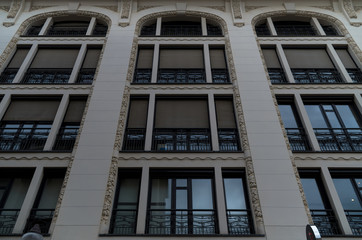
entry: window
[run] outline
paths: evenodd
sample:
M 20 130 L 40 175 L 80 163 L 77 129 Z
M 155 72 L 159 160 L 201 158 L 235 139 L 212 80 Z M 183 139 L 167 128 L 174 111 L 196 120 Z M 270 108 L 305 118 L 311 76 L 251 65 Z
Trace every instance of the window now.
M 340 233 L 337 221 L 332 210 L 326 195 L 320 176 L 319 170 L 300 170 L 299 172 L 304 191 L 312 217 L 314 223 L 317 227 L 322 236 L 336 235 Z
M 120 169 L 118 174 L 118 178 L 116 194 L 112 215 L 111 223 L 109 233 L 113 235 L 126 235 L 135 234 L 136 229 L 137 215 L 138 204 L 140 183 L 141 175 L 141 171 L 134 169 Z
M 254 233 L 253 223 L 251 215 L 251 212 L 246 191 L 247 188 L 244 171 L 240 170 L 223 170 L 223 177 L 226 206 L 227 215 L 228 227 L 229 234 L 236 235 L 249 235 Z
M 360 170 L 348 170 L 344 171 L 340 170 L 331 170 L 331 173 L 335 187 L 338 193 L 340 200 L 345 211 L 346 216 L 352 231 L 353 235 L 362 235 L 362 230 L 361 226 L 362 222 L 362 174 Z
M 226 61 L 225 52 L 223 48 L 210 48 L 209 50 L 211 67 L 212 77 L 212 82 L 215 83 L 228 83 L 230 82 L 228 70 L 226 63 Z
M 59 194 L 61 190 L 65 174 L 65 169 L 53 169 L 49 168 L 44 170 L 44 176 L 34 204 L 29 216 L 24 232 L 29 231 L 35 224 L 39 224 L 42 233 L 48 233 L 52 220 L 58 199 Z
M 217 227 L 217 223 L 214 200 L 213 183 L 213 172 L 206 170 L 201 171 L 193 170 L 188 171 L 176 170 L 151 170 L 150 175 L 150 194 L 148 211 L 146 232 L 149 234 L 162 235 L 189 235 L 187 234 L 204 235 L 215 234 L 218 232 Z
M 362 81 L 362 72 L 358 67 L 350 54 L 346 48 L 337 48 L 335 49 L 339 57 L 347 71 L 349 75 L 354 83 L 361 83 Z
M 155 49 L 151 48 L 140 47 L 138 51 L 137 63 L 134 75 L 134 83 L 151 83 L 152 71 L 153 60 L 154 50 Z
M 101 47 L 99 46 L 88 46 L 88 48 L 82 65 L 80 70 L 78 74 L 78 78 L 76 82 L 80 84 L 92 84 L 95 74 L 97 66 L 101 51 Z
M 306 21 L 307 22 L 301 21 L 274 21 L 274 26 L 278 36 L 315 36 L 317 35 L 316 31 L 310 23 Z
M 321 151 L 326 151 L 356 152 L 362 151 L 362 131 L 360 118 L 357 113 L 352 104 L 343 101 L 334 103 L 328 100 L 321 103 L 314 103 L 310 101 L 305 101 L 305 107 L 321 149 Z
M 275 48 L 269 48 L 263 47 L 262 50 L 268 71 L 269 76 L 271 83 L 286 83 L 287 81 L 282 67 L 281 66 L 277 53 Z
M 2 73 L 0 77 L 0 83 L 12 83 L 19 69 L 28 53 L 30 48 L 29 46 L 18 46 L 16 51 L 14 55 L 4 71 Z
M 10 169 L 2 168 L 0 171 L 0 235 L 11 235 L 19 213 L 30 183 L 33 174 L 33 170 L 27 169 Z

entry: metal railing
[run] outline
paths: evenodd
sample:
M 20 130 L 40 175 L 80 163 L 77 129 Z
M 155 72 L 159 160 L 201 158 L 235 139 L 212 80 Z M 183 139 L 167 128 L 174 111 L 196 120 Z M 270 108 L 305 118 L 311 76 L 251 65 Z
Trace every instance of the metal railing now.
M 51 26 L 46 34 L 46 36 L 79 36 L 86 35 L 86 34 L 88 27 L 89 26 L 75 26 L 63 27 Z
M 343 83 L 343 81 L 339 73 L 336 69 L 291 69 L 296 83 L 307 83 L 305 84 L 314 83 L 318 84 L 331 83 Z
M 362 72 L 361 70 L 356 68 L 357 69 L 347 69 L 347 71 L 349 75 L 354 83 L 362 83 Z
M 153 134 L 153 138 L 152 151 L 189 151 L 202 152 L 211 151 L 211 138 L 209 129 L 154 129 Z
M 137 129 L 127 128 L 124 136 L 123 150 L 128 151 L 139 151 L 144 150 L 145 140 L 145 135 L 146 129 L 141 128 Z
M 54 213 L 54 209 L 32 209 L 26 224 L 26 226 L 24 230 L 24 232 L 28 232 L 35 224 L 39 224 L 41 232 L 42 233 L 48 233 L 52 220 Z
M 223 36 L 222 29 L 220 27 L 207 24 L 207 35 L 210 36 Z
M 213 83 L 230 83 L 230 81 L 229 74 L 227 69 L 213 69 L 211 70 L 212 74 L 212 77 Z
M 268 68 L 268 72 L 271 83 L 287 83 L 287 80 L 284 73 L 283 69 L 279 68 Z
M 180 24 L 170 25 L 163 24 L 161 28 L 161 36 L 201 36 L 202 34 L 201 24 L 199 25 L 190 25 L 186 24 L 184 25 Z
M 67 84 L 69 80 L 72 70 L 73 69 L 29 69 L 26 73 L 22 81 L 22 83 L 29 84 Z
M 136 83 L 151 83 L 152 73 L 152 69 L 135 69 L 134 78 L 133 82 Z
M 345 210 L 345 213 L 350 226 L 352 231 L 353 235 L 357 235 L 362 236 L 362 211 L 358 210 Z
M 155 36 L 156 32 L 156 24 L 152 24 L 154 25 L 147 26 L 143 26 L 141 30 L 140 36 Z
M 109 234 L 116 235 L 130 235 L 135 234 L 136 228 L 137 211 L 136 210 L 132 210 L 114 209 L 112 213 L 112 218 L 111 220 Z
M 70 126 L 66 127 L 61 127 L 59 130 L 59 134 L 58 134 L 55 142 L 53 148 L 53 150 L 58 150 L 70 151 L 72 150 L 78 134 L 79 126 L 74 126 L 68 127 Z
M 1 73 L 0 78 L 0 82 L 1 84 L 8 83 L 12 83 L 12 82 L 14 79 L 18 71 L 18 68 L 8 68 L 6 69 Z
M 253 223 L 250 210 L 227 210 L 227 216 L 228 228 L 229 234 L 234 235 L 250 235 L 254 233 Z
M 42 28 L 42 26 L 33 26 L 29 28 L 25 35 L 26 36 L 38 36 Z
M 158 72 L 158 83 L 166 83 L 170 84 L 177 83 L 175 84 L 182 83 L 191 84 L 206 83 L 206 80 L 205 73 L 204 69 L 159 69 Z
M 315 36 L 317 35 L 314 29 L 311 25 L 288 25 L 274 24 L 276 31 L 278 36 L 295 36 L 299 37 L 308 36 Z
M 262 24 L 255 27 L 255 29 L 256 33 L 258 37 L 267 36 L 271 36 L 270 30 L 269 29 L 267 25 L 266 24 Z
M 214 209 L 206 210 L 197 210 L 179 209 L 175 210 L 169 209 L 163 210 L 148 210 L 147 219 L 146 231 L 148 234 L 159 235 L 191 235 L 189 234 L 198 235 L 213 235 L 217 233 L 217 221 Z
M 362 152 L 362 129 L 358 128 L 313 128 L 320 147 L 322 151 L 326 152 L 330 151 L 349 152 Z
M 0 235 L 11 235 L 17 219 L 20 209 L 0 209 Z
M 291 150 L 297 152 L 301 152 L 310 150 L 309 142 L 308 141 L 307 137 L 303 128 L 286 128 L 286 130 L 288 138 L 290 144 Z
M 241 149 L 239 139 L 239 135 L 237 129 L 218 129 L 218 130 L 219 150 L 222 151 L 229 151 L 227 152 L 240 151 Z
M 96 68 L 83 68 L 79 71 L 76 83 L 81 84 L 92 84 L 94 79 Z
M 325 209 L 317 210 L 319 209 L 315 210 L 310 210 L 314 224 L 315 224 L 319 231 L 322 236 L 338 235 L 340 233 L 337 220 L 335 216 L 334 215 L 333 210 L 329 209 Z

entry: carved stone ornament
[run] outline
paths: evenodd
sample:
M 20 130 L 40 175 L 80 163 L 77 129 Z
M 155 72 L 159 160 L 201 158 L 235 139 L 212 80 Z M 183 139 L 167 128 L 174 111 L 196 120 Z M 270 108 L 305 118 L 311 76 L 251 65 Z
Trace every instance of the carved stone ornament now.
M 129 17 L 130 12 L 131 8 L 131 0 L 122 0 L 122 6 L 121 15 L 121 19 L 128 19 Z
M 235 20 L 236 19 L 242 19 L 242 15 L 241 8 L 240 0 L 231 0 L 232 2 L 232 8 Z
M 9 6 L 0 6 L 0 9 L 7 12 L 11 9 L 10 8 Z
M 41 9 L 52 7 L 53 6 L 47 6 L 43 5 L 45 6 L 31 6 L 29 10 L 30 11 L 35 11 Z
M 349 17 L 354 19 L 357 18 L 357 14 L 353 6 L 353 4 L 352 0 L 343 0 L 343 6 Z
M 102 214 L 101 221 L 106 224 L 109 222 L 112 210 L 112 204 L 114 197 L 114 191 L 116 187 L 118 168 L 118 162 L 116 157 L 112 157 L 111 165 L 107 184 L 105 197 L 103 211 L 102 209 Z
M 24 0 L 13 0 L 12 4 L 11 5 L 10 9 L 8 13 L 7 18 L 15 18 L 17 14 L 21 7 L 21 6 L 24 2 Z

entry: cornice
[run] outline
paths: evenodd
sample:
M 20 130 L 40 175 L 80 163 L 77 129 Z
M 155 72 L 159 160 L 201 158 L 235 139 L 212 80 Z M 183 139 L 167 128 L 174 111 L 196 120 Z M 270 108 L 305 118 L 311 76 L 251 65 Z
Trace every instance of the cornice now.
M 312 155 L 303 156 L 299 155 L 294 157 L 295 160 L 300 160 L 304 161 L 309 160 L 314 160 L 312 161 L 320 160 L 327 161 L 325 160 L 338 161 L 360 161 L 362 160 L 362 156 L 358 157 L 356 156 L 340 155 L 332 156 L 329 154 L 327 155 L 322 155 L 310 156 Z
M 0 85 L 0 90 L 46 90 L 82 90 L 87 89 L 85 90 L 90 90 L 92 89 L 92 85 L 70 85 L 72 84 L 66 85 L 41 85 L 15 84 L 7 84 L 5 85 Z
M 20 160 L 33 161 L 31 160 L 40 161 L 44 161 L 49 160 L 53 161 L 60 160 L 69 161 L 71 158 L 70 153 L 69 156 L 43 156 L 39 155 L 35 156 L 27 155 L 15 155 L 16 153 L 14 154 L 4 155 L 0 156 L 0 160 Z
M 160 156 L 164 154 L 161 153 L 156 155 L 152 156 L 152 154 L 148 154 L 143 156 L 120 156 L 119 155 L 118 160 L 126 161 L 128 160 L 132 161 L 149 160 L 154 160 L 163 161 L 161 160 L 170 161 L 184 161 L 189 160 L 193 161 L 202 160 L 202 161 L 209 160 L 234 160 L 232 161 L 239 160 L 246 160 L 246 159 L 241 152 L 239 156 L 224 156 L 228 154 L 226 154 L 220 155 L 216 153 L 211 153 L 204 156 L 193 156 L 191 155 L 179 156 L 179 154 L 175 154 L 171 155 L 166 153 L 168 155 L 164 156 Z
M 278 89 L 321 89 L 321 90 L 326 89 L 362 89 L 362 84 L 356 84 L 350 83 L 352 84 L 292 84 L 272 85 L 271 88 L 275 90 Z

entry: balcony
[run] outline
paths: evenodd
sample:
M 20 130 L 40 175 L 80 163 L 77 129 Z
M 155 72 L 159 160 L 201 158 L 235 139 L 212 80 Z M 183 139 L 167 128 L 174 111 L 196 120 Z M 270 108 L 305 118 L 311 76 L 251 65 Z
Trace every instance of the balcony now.
M 133 83 L 137 83 L 142 84 L 147 83 L 151 83 L 152 73 L 152 69 L 136 69 L 134 74 L 134 78 Z
M 73 69 L 29 69 L 26 73 L 22 81 L 22 83 L 27 84 L 67 84 L 69 80 L 72 70 Z
M 212 77 L 213 83 L 219 83 L 223 84 L 226 83 L 230 83 L 229 74 L 227 69 L 212 69 Z
M 302 24 L 298 25 L 290 24 L 280 24 L 274 23 L 277 34 L 279 36 L 298 37 L 302 37 L 315 36 L 317 35 L 312 26 L 308 24 Z
M 94 79 L 96 69 L 94 68 L 84 68 L 80 70 L 78 76 L 76 83 L 79 84 L 92 84 Z
M 268 72 L 269 76 L 270 79 L 272 84 L 279 83 L 287 83 L 287 80 L 284 73 L 283 69 L 277 68 L 268 68 Z
M 126 129 L 124 137 L 123 151 L 143 151 L 144 149 L 145 139 L 145 135 L 146 129 Z
M 51 27 L 50 28 L 47 33 L 46 36 L 57 36 L 61 37 L 68 36 L 85 36 L 88 28 L 88 24 L 85 25 L 64 27 L 53 26 Z
M 330 128 L 332 129 L 324 128 L 314 128 L 314 131 L 320 146 L 322 152 L 362 152 L 362 129 L 358 128 Z
M 110 224 L 110 229 L 109 234 L 114 235 L 131 235 L 135 234 L 136 228 L 137 211 L 136 210 L 132 210 L 116 209 L 118 210 L 113 210 L 111 223 Z
M 337 220 L 333 214 L 333 210 L 329 209 L 325 209 L 321 210 L 310 210 L 314 224 L 315 224 L 319 231 L 322 236 L 327 236 L 336 235 L 340 234 L 338 225 Z
M 234 235 L 250 235 L 254 233 L 253 227 L 253 223 L 250 210 L 227 210 L 227 216 L 228 228 L 229 234 Z
M 35 224 L 39 224 L 41 231 L 41 233 L 48 233 L 52 220 L 54 213 L 54 209 L 32 209 L 26 224 L 26 226 L 24 230 L 24 232 L 28 232 Z
M 148 234 L 157 235 L 215 235 L 217 232 L 215 211 L 211 209 L 209 210 L 190 210 L 186 209 L 184 210 L 180 209 L 174 210 L 168 209 L 163 210 L 148 210 L 146 230 Z
M 343 83 L 343 81 L 338 71 L 334 69 L 291 69 L 296 83 L 307 84 L 311 84 L 309 83 L 316 84 L 337 83 Z
M 78 134 L 79 126 L 80 125 L 69 126 L 71 125 L 67 126 L 64 126 L 60 128 L 59 133 L 56 139 L 55 143 L 53 147 L 53 150 L 62 151 L 69 151 L 73 150 L 73 147 Z
M 291 149 L 294 152 L 300 152 L 309 151 L 310 149 L 307 137 L 305 133 L 303 128 L 286 128 L 286 130 L 287 134 Z
M 152 150 L 155 151 L 161 151 L 159 152 L 168 151 L 170 152 L 175 151 L 207 152 L 211 150 L 211 144 L 210 129 L 154 129 L 153 136 L 153 141 Z
M 20 209 L 0 209 L 0 235 L 11 235 L 17 219 Z
M 174 37 L 172 36 L 187 37 L 198 36 L 202 36 L 202 32 L 201 25 L 185 24 L 168 24 L 164 23 L 162 26 L 161 31 L 161 35 L 163 36 L 167 36 Z
M 175 84 L 197 84 L 206 83 L 206 80 L 205 73 L 204 69 L 159 69 L 158 74 L 158 83 Z
M 18 71 L 18 69 L 16 68 L 8 68 L 6 69 L 5 69 L 2 73 L 0 77 L 0 83 L 3 84 L 7 84 L 12 83 L 12 82 L 14 79 Z
M 362 83 L 362 71 L 359 69 L 347 69 L 347 71 L 349 75 L 354 83 Z
M 256 33 L 258 37 L 268 36 L 272 36 L 271 35 L 270 31 L 267 25 L 266 24 L 262 24 L 255 27 L 255 29 Z
M 345 213 L 350 226 L 353 234 L 354 235 L 362 236 L 362 211 L 354 210 L 346 210 Z
M 239 151 L 241 150 L 239 141 L 239 137 L 237 129 L 220 129 L 218 130 L 219 150 L 221 151 L 232 152 Z

